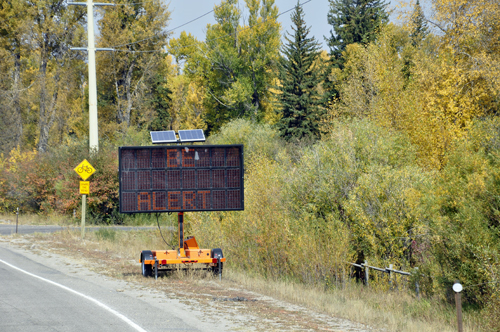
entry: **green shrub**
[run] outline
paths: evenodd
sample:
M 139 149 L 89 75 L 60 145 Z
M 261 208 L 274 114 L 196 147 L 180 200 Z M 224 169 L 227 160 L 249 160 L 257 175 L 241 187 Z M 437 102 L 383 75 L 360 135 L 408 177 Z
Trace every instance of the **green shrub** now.
M 207 141 L 208 144 L 243 144 L 244 146 L 245 162 L 251 159 L 256 155 L 264 155 L 268 157 L 273 158 L 284 148 L 284 144 L 279 137 L 279 133 L 268 124 L 260 124 L 244 119 L 237 119 L 226 124 L 221 128 L 219 132 L 209 137 Z
M 423 215 L 428 219 L 433 262 L 429 262 L 429 272 L 436 276 L 439 283 L 441 294 L 447 291 L 451 300 L 450 288 L 455 279 L 465 285 L 464 298 L 469 303 L 483 303 L 495 293 L 491 280 L 499 280 L 500 249 L 500 122 L 497 118 L 478 121 L 467 137 L 457 142 L 447 154 L 447 163 L 441 172 L 437 175 L 435 185 L 425 194 L 422 206 Z M 468 288 L 469 285 L 479 285 Z

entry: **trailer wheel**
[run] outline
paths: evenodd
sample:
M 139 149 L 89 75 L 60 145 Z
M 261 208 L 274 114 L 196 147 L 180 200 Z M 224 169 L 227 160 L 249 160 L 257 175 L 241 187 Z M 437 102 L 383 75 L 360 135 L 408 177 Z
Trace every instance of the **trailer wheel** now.
M 222 249 L 218 248 L 216 248 L 211 250 L 211 257 L 214 258 L 221 258 L 225 257 L 223 255 Z M 218 276 L 219 274 L 219 268 L 217 263 L 216 265 L 212 267 L 212 272 L 214 276 Z M 223 263 L 221 261 L 220 266 L 220 274 L 222 274 L 223 267 Z
M 144 259 L 142 259 L 141 266 L 142 275 L 145 277 L 149 277 L 153 275 L 152 274 L 153 270 L 151 265 L 150 264 L 146 264 L 144 263 Z
M 212 267 L 212 272 L 215 277 L 217 277 L 219 274 L 219 269 L 217 265 Z M 220 274 L 222 274 L 223 268 L 223 264 L 225 264 L 221 262 L 221 267 Z

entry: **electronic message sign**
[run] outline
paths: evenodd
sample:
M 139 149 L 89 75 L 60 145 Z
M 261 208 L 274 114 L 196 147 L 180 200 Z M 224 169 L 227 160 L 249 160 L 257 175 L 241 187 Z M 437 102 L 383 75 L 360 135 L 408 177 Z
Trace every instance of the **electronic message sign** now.
M 196 145 L 189 146 L 119 147 L 119 179 L 120 213 L 182 212 L 195 211 L 213 211 L 244 210 L 243 173 L 243 145 Z

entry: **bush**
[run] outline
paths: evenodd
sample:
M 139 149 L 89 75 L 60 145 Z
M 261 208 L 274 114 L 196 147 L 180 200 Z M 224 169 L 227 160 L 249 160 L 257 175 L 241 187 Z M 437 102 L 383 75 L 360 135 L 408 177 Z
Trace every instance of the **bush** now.
M 279 133 L 269 125 L 256 123 L 245 119 L 237 119 L 226 124 L 221 128 L 219 132 L 209 137 L 207 141 L 208 144 L 244 144 L 245 163 L 257 155 L 263 155 L 273 159 L 285 145 L 279 137 Z
M 97 154 L 89 156 L 87 148 L 83 142 L 60 147 L 41 154 L 34 151 L 21 152 L 18 148 L 12 151 L 8 160 L 4 162 L 2 173 L 3 184 L 1 188 L 3 197 L 1 209 L 9 212 L 19 206 L 24 212 L 41 213 L 48 213 L 55 212 L 63 214 L 69 214 L 80 206 L 81 198 L 79 191 L 79 178 L 74 169 L 83 159 L 87 159 L 97 171 L 89 178 L 91 193 L 88 198 L 88 210 L 91 215 L 100 215 L 102 221 L 108 221 L 113 214 L 118 208 L 118 169 L 117 152 L 115 148 L 108 145 L 102 146 Z
M 396 133 L 391 133 L 365 121 L 335 124 L 334 129 L 324 140 L 313 144 L 271 144 L 270 140 L 275 138 L 270 129 L 256 127 L 248 121 L 239 120 L 226 125 L 212 142 L 223 143 L 243 143 L 249 145 L 245 177 L 245 212 L 210 213 L 190 215 L 192 230 L 205 236 L 200 241 L 206 241 L 209 246 L 225 246 L 233 264 L 276 278 L 291 278 L 309 283 L 318 283 L 329 286 L 343 277 L 344 262 L 364 258 L 374 261 L 393 260 L 389 263 L 410 266 L 408 252 L 412 241 L 386 240 L 393 237 L 409 237 L 418 235 L 417 219 L 413 214 L 414 201 L 418 199 L 418 187 L 426 178 L 426 173 L 414 165 L 415 161 L 414 150 L 406 138 Z M 258 149 L 256 141 L 263 141 L 268 148 Z M 259 133 L 253 139 L 249 133 L 253 131 Z
M 483 303 L 495 293 L 491 280 L 498 280 L 498 269 L 500 259 L 500 122 L 497 118 L 478 121 L 467 137 L 457 142 L 447 155 L 447 163 L 436 179 L 435 185 L 425 195 L 422 207 L 423 214 L 429 221 L 431 248 L 433 259 L 432 272 L 437 278 L 443 294 L 457 278 L 465 286 L 464 297 L 467 302 L 476 304 Z M 474 287 L 466 288 L 470 285 L 479 285 Z

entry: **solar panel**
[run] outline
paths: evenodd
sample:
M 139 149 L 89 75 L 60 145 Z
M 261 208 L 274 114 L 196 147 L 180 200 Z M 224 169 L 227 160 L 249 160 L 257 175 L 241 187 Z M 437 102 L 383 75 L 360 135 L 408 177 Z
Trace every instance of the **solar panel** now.
M 152 141 L 153 144 L 168 143 L 176 143 L 177 141 L 175 131 L 171 130 L 172 131 L 154 131 L 150 132 Z
M 197 141 L 201 142 L 205 141 L 205 137 L 202 129 L 196 129 L 194 130 L 180 130 L 178 131 L 180 140 L 182 142 L 197 142 Z

